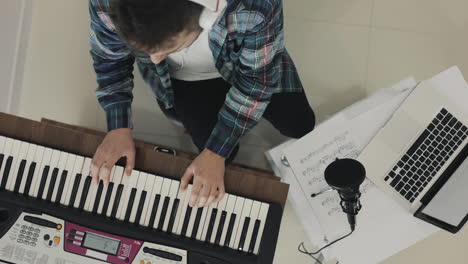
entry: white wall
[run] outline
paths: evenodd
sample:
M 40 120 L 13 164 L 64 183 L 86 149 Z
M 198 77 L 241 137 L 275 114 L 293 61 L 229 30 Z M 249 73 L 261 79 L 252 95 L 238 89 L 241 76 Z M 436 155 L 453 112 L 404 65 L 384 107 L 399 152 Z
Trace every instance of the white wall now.
M 29 31 L 31 3 L 30 0 L 2 0 L 0 12 L 0 31 L 2 35 L 2 40 L 0 46 L 0 111 L 5 112 L 17 112 L 19 95 L 22 79 L 23 69 Z

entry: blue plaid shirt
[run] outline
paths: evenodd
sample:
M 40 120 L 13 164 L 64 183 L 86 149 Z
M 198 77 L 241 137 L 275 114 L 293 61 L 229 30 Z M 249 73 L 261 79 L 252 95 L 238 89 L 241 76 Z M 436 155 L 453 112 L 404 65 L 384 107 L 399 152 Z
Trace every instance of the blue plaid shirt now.
M 272 94 L 286 92 L 301 92 L 303 89 L 294 64 L 284 46 L 283 15 L 282 0 L 228 0 L 226 11 L 209 33 L 209 43 L 216 67 L 224 79 L 232 85 L 226 97 L 225 103 L 218 115 L 218 121 L 206 145 L 207 149 L 227 158 L 243 136 L 258 123 L 270 101 Z M 90 37 L 91 53 L 99 86 L 96 90 L 96 95 L 107 116 L 108 129 L 133 128 L 131 111 L 133 82 L 133 67 L 135 60 L 145 82 L 149 85 L 159 101 L 163 102 L 166 108 L 172 108 L 174 100 L 174 94 L 169 73 L 168 64 L 165 60 L 155 66 L 147 54 L 133 51 L 124 41 L 120 39 L 108 14 L 109 0 L 89 0 L 89 8 L 91 19 L 91 32 Z

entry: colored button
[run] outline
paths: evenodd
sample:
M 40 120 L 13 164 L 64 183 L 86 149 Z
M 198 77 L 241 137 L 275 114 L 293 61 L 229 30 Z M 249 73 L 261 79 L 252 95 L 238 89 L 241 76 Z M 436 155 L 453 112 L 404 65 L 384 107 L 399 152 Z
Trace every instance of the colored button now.
M 146 264 L 152 264 L 149 260 Z
M 60 241 L 60 237 L 56 236 L 55 236 L 53 240 L 55 245 L 59 245 Z
M 62 225 L 61 224 L 57 224 L 56 228 L 57 230 L 61 230 L 62 229 Z
M 145 262 L 146 261 L 142 260 L 141 259 L 140 264 L 145 264 Z
M 53 242 L 52 240 L 49 240 L 48 245 L 51 246 L 52 246 Z
M 50 239 L 50 235 L 49 234 L 45 234 L 43 238 L 45 239 L 43 240 L 49 240 Z

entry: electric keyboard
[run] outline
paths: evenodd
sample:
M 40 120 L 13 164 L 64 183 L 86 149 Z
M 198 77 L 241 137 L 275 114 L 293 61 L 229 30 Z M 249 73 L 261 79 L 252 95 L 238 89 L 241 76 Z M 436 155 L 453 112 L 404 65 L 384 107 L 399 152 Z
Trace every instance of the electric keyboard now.
M 19 250 L 33 255 L 42 254 L 51 261 L 38 263 L 136 263 L 140 264 L 163 263 L 193 263 L 197 264 L 224 263 L 272 263 L 282 214 L 281 206 L 226 193 L 221 201 L 204 208 L 193 208 L 188 205 L 192 184 L 184 191 L 180 191 L 180 181 L 134 169 L 131 176 L 125 176 L 123 166 L 114 166 L 109 184 L 105 186 L 101 180 L 98 184 L 93 183 L 89 172 L 91 158 L 0 135 L 0 259 L 13 263 L 36 263 L 19 257 L 14 251 Z

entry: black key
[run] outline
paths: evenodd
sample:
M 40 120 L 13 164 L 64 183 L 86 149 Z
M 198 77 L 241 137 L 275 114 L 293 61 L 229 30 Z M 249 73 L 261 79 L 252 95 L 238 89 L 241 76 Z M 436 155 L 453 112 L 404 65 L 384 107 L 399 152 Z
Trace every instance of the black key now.
M 220 218 L 220 222 L 219 223 L 217 232 L 215 238 L 215 243 L 216 245 L 220 245 L 220 241 L 224 227 L 225 221 L 227 216 L 227 212 L 226 211 L 222 211 Z
M 414 185 L 415 181 L 416 180 L 410 179 L 408 183 L 411 185 Z
M 246 217 L 244 223 L 242 230 L 238 247 L 238 250 L 243 250 L 247 233 L 250 221 L 250 217 Z
M 4 154 L 0 154 L 0 170 L 1 170 L 4 158 Z
M 411 167 L 409 165 L 405 165 L 404 168 L 404 170 L 409 170 Z
M 73 185 L 71 194 L 70 199 L 69 206 L 72 207 L 73 207 L 75 202 L 77 193 L 79 188 L 79 186 L 82 176 L 82 174 L 77 174 L 77 177 L 76 175 L 74 183 Z
M 415 163 L 413 159 L 412 159 L 408 161 L 408 163 L 410 166 L 414 164 Z M 419 150 L 418 149 L 418 151 L 419 151 Z
M 407 176 L 411 178 L 414 174 L 414 173 L 410 171 L 411 172 L 408 172 Z
M 396 176 L 390 184 L 392 187 L 395 187 L 398 182 L 400 181 L 401 177 L 402 176 Z
M 403 167 L 404 165 L 405 164 L 401 161 L 400 160 L 397 164 L 398 167 Z
M 389 176 L 393 178 L 393 176 L 394 178 L 396 174 L 395 173 L 395 172 L 391 171 L 389 174 Z
M 424 131 L 413 144 L 407 152 L 407 155 L 412 156 L 413 154 L 419 146 L 420 145 L 424 142 L 424 141 L 429 135 L 431 133 L 426 130 L 424 130 Z
M 395 189 L 398 191 L 400 191 L 403 186 L 404 186 L 404 182 L 400 182 L 396 185 Z
M 436 137 L 432 134 L 431 134 L 427 137 L 431 140 L 429 141 L 433 141 L 435 138 Z M 427 142 L 427 141 L 426 140 L 426 142 Z
M 168 212 L 168 207 L 170 200 L 170 198 L 169 197 L 165 197 L 163 204 L 162 210 L 161 213 L 160 220 L 158 224 L 158 229 L 161 230 L 163 229 L 164 224 L 166 220 L 167 210 Z
M 411 190 L 413 193 L 417 192 L 418 188 L 419 187 L 413 186 L 411 189 Z
M 402 160 L 403 162 L 407 162 L 409 160 L 409 156 L 405 155 L 402 157 Z M 402 164 L 400 167 L 403 166 Z
M 408 192 L 405 196 L 406 199 L 409 200 L 413 197 L 414 193 L 410 191 L 411 192 Z
M 34 175 L 36 167 L 36 163 L 34 162 L 32 162 L 29 169 L 28 174 L 25 185 L 25 187 L 23 195 L 25 196 L 29 196 L 29 193 L 31 185 Z
M 13 191 L 14 193 L 18 193 L 20 188 L 23 177 L 24 172 L 26 165 L 26 160 L 22 160 L 19 167 L 18 172 L 16 179 L 16 180 Z
M 142 212 L 144 208 L 145 201 L 146 199 L 147 193 L 146 191 L 142 191 L 140 198 L 140 200 L 137 209 L 137 210 L 134 224 L 138 226 L 141 219 Z
M 435 129 L 435 125 L 431 123 L 428 127 L 427 129 L 430 131 L 433 131 Z
M 159 205 L 159 203 L 161 196 L 158 194 L 157 194 L 154 199 L 154 202 L 152 210 L 150 217 L 149 226 L 151 228 L 153 228 L 155 220 Z
M 403 197 L 407 192 L 407 190 L 403 189 L 401 191 L 400 189 L 400 193 Z
M 442 121 L 440 122 L 444 125 L 448 124 L 449 120 L 453 117 L 451 116 L 453 115 L 450 114 L 446 115 Z
M 117 213 L 120 202 L 121 199 L 124 186 L 123 184 L 119 184 L 117 188 L 115 198 L 112 209 L 110 218 L 115 218 Z
M 192 210 L 192 207 L 188 206 L 186 212 L 185 217 L 182 228 L 181 235 L 183 236 L 187 236 L 187 231 L 190 218 Z
M 172 231 L 177 214 L 178 209 L 180 201 L 179 199 L 175 199 L 172 210 L 169 220 L 168 229 L 167 231 L 170 233 L 172 233 Z
M 438 141 L 434 143 L 436 143 L 441 141 L 442 139 L 442 137 L 441 136 L 437 136 L 436 141 Z
M 68 173 L 67 171 L 63 171 L 61 176 L 58 189 L 55 200 L 56 203 L 60 203 L 61 198 L 63 194 L 63 191 L 65 187 L 66 178 Z
M 52 200 L 53 190 L 54 190 L 58 175 L 59 170 L 58 168 L 54 168 L 51 178 L 48 192 L 46 198 L 47 201 L 51 201 Z
M 457 121 L 454 127 L 456 130 L 460 129 L 460 128 L 462 125 L 462 123 L 458 121 Z
M 137 190 L 136 188 L 132 188 L 129 199 L 126 211 L 125 213 L 124 222 L 128 222 L 130 218 L 132 210 L 133 210 L 133 206 Z
M 229 247 L 233 230 L 236 218 L 236 214 L 232 214 L 230 219 L 226 235 L 226 238 L 224 242 L 224 246 Z
M 98 210 L 101 199 L 104 186 L 103 180 L 100 180 L 98 188 L 96 194 L 96 196 L 93 207 L 92 212 L 96 214 Z
M 212 235 L 214 225 L 216 218 L 217 213 L 217 209 L 213 209 L 212 212 L 212 214 L 209 223 L 206 236 L 205 238 L 205 242 L 209 242 Z
M 201 218 L 203 212 L 203 208 L 198 208 L 192 231 L 191 238 L 195 239 L 198 232 L 199 227 Z
M 461 138 L 463 136 L 463 132 L 462 131 L 458 131 L 457 136 Z
M 421 148 L 423 151 L 427 149 L 427 146 L 429 143 L 426 144 L 426 143 L 422 145 Z
M 442 115 L 445 115 L 449 112 L 444 108 L 442 108 L 440 112 Z
M 113 189 L 114 185 L 114 183 L 112 182 L 110 182 L 107 189 L 106 195 L 104 201 L 102 213 L 104 216 L 108 210 L 109 206 L 109 204 Z
M 83 187 L 81 198 L 78 209 L 83 210 L 85 205 L 86 200 L 88 195 L 89 189 L 92 181 L 92 177 L 91 176 L 87 176 L 85 181 Z
M 406 170 L 401 170 L 399 174 L 402 176 L 404 176 L 406 174 Z
M 423 164 L 420 166 L 422 170 L 425 170 L 429 167 L 425 164 Z
M 49 172 L 50 168 L 49 166 L 45 166 L 43 171 L 39 187 L 38 192 L 37 199 L 42 199 L 42 198 L 44 191 L 46 182 Z
M 461 129 L 462 132 L 466 134 L 468 130 L 468 128 L 466 126 L 462 126 Z
M 256 220 L 255 223 L 250 244 L 248 251 L 249 253 L 253 253 L 256 244 L 257 238 L 259 232 L 260 224 L 261 224 L 260 220 Z
M 1 190 L 4 190 L 6 187 L 7 181 L 10 173 L 11 167 L 13 161 L 13 157 L 9 156 L 6 162 L 5 167 L 5 168 L 2 180 L 0 187 Z
M 437 147 L 438 143 L 438 141 L 433 141 L 431 144 L 431 145 L 433 148 Z
M 439 149 L 435 149 L 434 152 L 435 155 L 439 155 L 440 151 Z M 438 146 L 441 147 L 441 145 Z
M 387 181 L 391 178 L 388 176 L 387 176 L 383 179 L 386 181 Z

